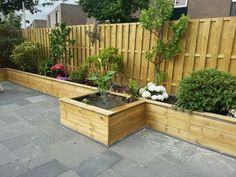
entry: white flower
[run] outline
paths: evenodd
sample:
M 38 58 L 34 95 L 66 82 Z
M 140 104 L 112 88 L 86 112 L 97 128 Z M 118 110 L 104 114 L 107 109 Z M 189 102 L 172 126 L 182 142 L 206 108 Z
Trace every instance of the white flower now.
M 165 99 L 163 95 L 158 95 L 157 98 L 157 100 L 163 101 Z
M 151 93 L 148 91 L 144 91 L 142 94 L 142 98 L 150 98 L 151 97 Z
M 159 98 L 158 97 L 157 95 L 153 95 L 152 97 L 151 95 L 151 99 L 155 101 Z
M 166 92 L 166 90 L 164 86 L 158 86 L 160 87 L 162 92 Z
M 156 86 L 155 89 L 156 92 L 161 92 L 162 91 L 162 87 L 160 86 Z
M 146 89 L 142 88 L 139 90 L 139 94 L 142 95 L 145 90 Z
M 155 89 L 156 92 L 163 92 L 161 93 L 166 92 L 166 90 L 164 86 L 156 86 Z
M 154 91 L 156 86 L 153 84 L 149 84 L 148 86 L 148 90 L 152 92 Z
M 151 82 L 150 81 L 147 85 L 147 86 L 151 85 L 155 85 Z
M 165 92 L 163 92 L 162 96 L 166 99 L 170 96 Z

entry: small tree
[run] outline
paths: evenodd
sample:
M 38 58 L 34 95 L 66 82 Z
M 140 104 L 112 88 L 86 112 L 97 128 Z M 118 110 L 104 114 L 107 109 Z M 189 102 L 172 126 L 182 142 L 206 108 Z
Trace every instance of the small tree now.
M 183 15 L 177 22 L 170 22 L 170 19 L 173 13 L 174 5 L 174 0 L 155 0 L 148 10 L 143 10 L 140 17 L 141 22 L 144 27 L 157 37 L 156 45 L 152 49 L 146 53 L 146 59 L 150 62 L 154 64 L 155 70 L 155 82 L 160 85 L 160 76 L 161 78 L 160 69 L 160 65 L 163 60 L 169 60 L 175 58 L 181 51 L 181 41 L 185 34 L 187 27 L 189 19 L 188 17 Z M 173 33 L 171 37 L 165 42 L 163 40 L 163 34 L 165 25 L 169 25 Z
M 53 61 L 54 64 L 58 62 L 62 62 L 65 64 L 67 64 L 69 59 L 73 58 L 69 51 L 68 47 L 75 44 L 75 40 L 72 40 L 68 38 L 71 30 L 71 28 L 67 27 L 65 23 L 61 23 L 54 29 L 53 29 L 49 35 L 50 47 L 50 56 Z

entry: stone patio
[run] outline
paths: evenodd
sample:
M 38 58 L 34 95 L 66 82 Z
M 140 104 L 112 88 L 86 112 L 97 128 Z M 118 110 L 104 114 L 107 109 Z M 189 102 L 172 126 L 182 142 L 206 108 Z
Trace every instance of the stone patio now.
M 170 137 L 148 129 L 145 129 L 108 148 L 60 125 L 59 118 L 59 105 L 57 99 L 46 95 L 9 82 L 3 82 L 4 92 L 0 94 L 0 177 L 99 177 L 236 177 L 236 159 L 228 157 L 223 155 Z

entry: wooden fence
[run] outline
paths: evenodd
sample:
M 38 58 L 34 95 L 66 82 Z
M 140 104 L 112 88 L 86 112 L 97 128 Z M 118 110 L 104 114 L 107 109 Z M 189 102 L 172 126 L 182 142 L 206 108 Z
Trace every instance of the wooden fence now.
M 165 84 L 167 88 L 168 92 L 175 93 L 178 82 L 179 81 L 194 71 L 204 68 L 216 68 L 236 75 L 236 25 L 236 17 L 229 17 L 225 18 L 221 18 L 203 19 L 191 20 L 185 37 L 182 42 L 182 53 L 174 60 L 170 61 L 166 61 L 161 64 L 161 70 L 167 72 L 167 80 Z M 93 25 L 73 26 L 70 38 L 76 40 L 76 45 L 69 48 L 73 54 L 73 59 L 68 64 L 71 70 L 76 69 L 88 56 L 96 54 L 101 50 L 109 46 L 116 47 L 124 54 L 124 67 L 123 76 L 117 77 L 116 81 L 120 83 L 127 83 L 128 78 L 136 79 L 141 87 L 148 82 L 153 80 L 154 76 L 154 66 L 145 60 L 145 52 L 149 50 L 155 43 L 155 37 L 149 32 L 144 29 L 140 23 L 126 23 L 124 24 L 109 24 L 99 25 L 99 31 L 102 39 L 96 41 L 95 46 L 90 42 L 89 38 L 86 34 L 86 31 L 93 31 Z M 43 48 L 42 52 L 44 56 L 48 56 L 49 42 L 48 35 L 51 29 L 34 29 L 32 30 L 23 30 L 23 35 L 27 40 L 36 41 L 42 44 Z M 167 26 L 165 29 L 164 40 L 167 40 L 170 33 L 170 31 Z

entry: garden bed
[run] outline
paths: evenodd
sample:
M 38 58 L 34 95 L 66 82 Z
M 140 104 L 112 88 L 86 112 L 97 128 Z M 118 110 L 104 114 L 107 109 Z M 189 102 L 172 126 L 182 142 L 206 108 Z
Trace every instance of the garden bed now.
M 206 113 L 192 112 L 194 113 L 181 112 L 173 110 L 171 104 L 162 103 L 149 100 L 146 100 L 146 126 L 153 129 L 164 133 L 199 145 L 219 151 L 231 155 L 236 156 L 236 119 L 226 116 L 210 113 Z
M 130 134 L 135 132 L 145 126 L 145 101 L 141 100 L 136 101 L 131 103 L 124 104 L 111 109 L 105 109 L 94 106 L 78 101 L 77 102 L 78 98 L 64 98 L 60 99 L 61 119 L 61 123 L 66 126 L 82 134 L 87 136 L 108 146 L 122 139 Z
M 52 96 L 59 97 L 68 97 L 79 96 L 87 94 L 96 92 L 97 88 L 84 85 L 70 82 L 56 79 L 35 74 L 30 73 L 7 68 L 7 79 L 10 81 L 24 86 L 47 94 Z

